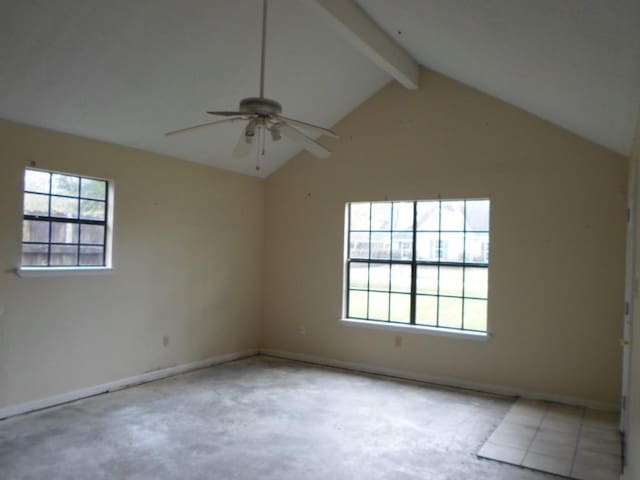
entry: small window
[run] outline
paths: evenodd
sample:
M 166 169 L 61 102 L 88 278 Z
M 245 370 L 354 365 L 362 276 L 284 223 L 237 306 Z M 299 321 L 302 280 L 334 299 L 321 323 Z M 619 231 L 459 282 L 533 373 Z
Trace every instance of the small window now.
M 346 214 L 348 251 L 346 257 L 346 318 L 456 330 L 486 332 L 487 327 L 490 203 L 489 199 L 469 199 L 465 200 L 447 200 L 402 202 L 363 202 L 347 204 Z
M 26 168 L 24 176 L 24 198 L 21 266 L 43 268 L 70 267 L 106 267 L 110 264 L 108 242 L 110 237 L 109 212 L 110 183 L 106 180 Z

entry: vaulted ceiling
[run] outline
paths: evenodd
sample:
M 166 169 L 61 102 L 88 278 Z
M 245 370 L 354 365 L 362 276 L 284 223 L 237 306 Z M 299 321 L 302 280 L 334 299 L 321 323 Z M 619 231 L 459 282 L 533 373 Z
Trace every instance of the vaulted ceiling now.
M 158 152 L 248 174 L 269 175 L 300 150 L 289 141 L 268 142 L 262 170 L 255 171 L 255 159 L 235 160 L 230 154 L 240 132 L 236 124 L 166 138 L 164 132 L 208 120 L 205 109 L 235 109 L 240 98 L 257 95 L 260 46 L 260 2 L 256 0 L 3 0 L 0 21 L 0 117 L 102 140 Z M 362 9 L 391 37 L 419 63 L 522 108 L 593 141 L 624 154 L 629 153 L 640 97 L 640 0 L 408 0 L 356 0 Z M 331 26 L 308 0 L 270 0 L 266 81 L 266 95 L 283 103 L 284 115 L 330 127 L 392 78 Z

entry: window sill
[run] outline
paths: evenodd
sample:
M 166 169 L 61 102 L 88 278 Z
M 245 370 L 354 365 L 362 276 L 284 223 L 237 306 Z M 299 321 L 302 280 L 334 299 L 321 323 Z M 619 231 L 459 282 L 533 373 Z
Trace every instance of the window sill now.
M 467 340 L 476 341 L 486 341 L 493 335 L 488 332 L 462 331 L 449 329 L 423 326 L 396 324 L 346 318 L 343 318 L 339 321 L 344 325 L 350 327 L 366 328 L 373 329 L 391 331 L 411 334 L 430 335 Z
M 44 268 L 36 267 L 20 267 L 16 269 L 16 273 L 20 278 L 43 277 L 65 277 L 76 276 L 99 275 L 110 274 L 115 270 L 111 267 L 48 267 Z

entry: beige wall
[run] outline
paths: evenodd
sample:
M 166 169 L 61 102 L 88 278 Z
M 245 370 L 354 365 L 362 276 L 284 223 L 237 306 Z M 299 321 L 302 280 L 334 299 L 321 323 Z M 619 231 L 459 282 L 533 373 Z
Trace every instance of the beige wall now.
M 335 126 L 342 139 L 335 141 L 323 139 L 335 153 L 326 161 L 301 154 L 268 179 L 266 189 L 263 347 L 461 379 L 613 404 L 619 400 L 621 353 L 617 341 L 621 334 L 625 224 L 626 159 L 484 94 L 439 75 L 423 72 L 421 89 L 410 92 L 392 82 Z M 394 333 L 340 325 L 342 295 L 344 202 L 363 200 L 430 199 L 439 195 L 452 198 L 489 196 L 492 201 L 489 306 L 489 328 L 494 336 L 489 341 L 480 342 L 404 333 L 402 347 L 394 347 Z
M 633 293 L 633 303 L 634 307 L 632 321 L 631 358 L 629 404 L 629 422 L 627 430 L 627 459 L 628 463 L 624 479 L 633 480 L 640 478 L 640 292 L 637 287 L 640 277 L 640 197 L 638 193 L 640 189 L 640 123 L 634 141 L 634 149 L 630 160 L 635 167 L 631 169 L 635 177 L 632 181 L 636 194 L 635 213 L 636 217 L 635 248 L 634 283 L 636 287 Z
M 0 307 L 5 308 L 0 320 L 0 408 L 118 379 L 167 366 L 204 359 L 214 355 L 258 347 L 261 308 L 261 285 L 263 181 L 163 156 L 6 122 L 0 122 Z M 107 178 L 115 181 L 114 273 L 100 277 L 18 278 L 13 271 L 20 259 L 22 169 L 33 161 L 41 168 Z M 171 336 L 168 348 L 162 345 L 163 334 Z

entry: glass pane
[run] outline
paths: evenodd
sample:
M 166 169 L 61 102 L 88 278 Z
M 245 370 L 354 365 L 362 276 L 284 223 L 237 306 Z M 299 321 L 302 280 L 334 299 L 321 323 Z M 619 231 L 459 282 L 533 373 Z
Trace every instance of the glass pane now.
M 392 206 L 391 202 L 387 202 L 383 203 L 371 203 L 371 230 L 391 230 L 391 216 Z
M 421 230 L 438 231 L 440 226 L 439 219 L 439 208 L 440 201 L 423 201 L 417 203 L 417 216 L 416 220 L 417 230 Z
M 406 294 L 390 294 L 390 320 L 396 322 L 410 323 L 410 300 L 411 296 Z
M 440 247 L 439 252 L 441 261 L 446 262 L 463 262 L 464 246 L 464 233 L 452 233 L 442 232 L 440 239 Z
M 438 326 L 452 328 L 462 328 L 462 299 L 454 298 L 439 297 L 439 310 L 438 314 L 439 322 Z
M 350 232 L 350 246 L 349 257 L 352 258 L 369 259 L 369 232 Z
M 49 193 L 50 185 L 50 174 L 47 172 L 43 172 L 34 170 L 30 170 L 26 169 L 24 176 L 24 187 L 25 191 L 39 192 L 44 193 Z
M 51 245 L 51 251 L 50 264 L 53 265 L 63 266 L 64 265 L 77 265 L 77 257 L 78 249 L 76 246 L 58 245 Z
M 438 295 L 438 266 L 417 266 L 417 293 Z
M 104 237 L 105 227 L 101 225 L 80 225 L 80 243 L 104 244 Z
M 368 318 L 376 320 L 388 320 L 389 300 L 389 293 L 371 292 L 369 294 L 369 314 Z
M 468 297 L 487 298 L 488 288 L 488 268 L 475 268 L 471 267 L 469 268 L 465 268 L 465 296 Z
M 367 292 L 357 291 L 349 291 L 349 304 L 348 317 L 353 318 L 367 318 Z
M 57 194 L 71 196 L 78 196 L 79 192 L 79 177 L 72 176 L 59 174 L 52 174 L 52 193 Z
M 349 272 L 349 288 L 364 289 L 366 290 L 368 287 L 368 264 L 364 263 L 354 263 L 349 264 L 350 271 Z
M 48 245 L 22 244 L 22 258 L 21 263 L 24 266 L 47 266 L 48 252 Z
M 471 200 L 466 202 L 466 225 L 468 231 L 489 231 L 489 224 L 490 200 Z
M 435 326 L 437 325 L 437 297 L 427 296 L 422 296 L 418 295 L 416 299 L 416 324 Z
M 391 232 L 371 232 L 371 242 L 370 246 L 371 250 L 370 254 L 372 259 L 390 259 L 391 241 Z
M 462 200 L 458 201 L 441 201 L 441 231 L 463 231 L 465 226 L 464 207 L 465 201 Z
M 45 195 L 26 193 L 24 195 L 24 214 L 26 215 L 49 216 L 49 197 Z
M 81 195 L 82 197 L 100 200 L 106 200 L 106 181 L 90 179 L 88 178 L 81 178 Z
M 369 290 L 382 290 L 387 291 L 389 290 L 390 272 L 390 266 L 383 264 L 371 264 L 369 270 Z
M 464 299 L 464 328 L 472 330 L 487 331 L 487 300 L 476 300 Z
M 350 205 L 350 230 L 369 230 L 370 207 L 370 203 L 354 203 Z
M 103 247 L 91 246 L 80 246 L 79 265 L 103 265 L 103 255 L 104 251 Z
M 463 267 L 440 267 L 439 288 L 440 288 L 439 293 L 442 295 L 462 296 L 463 278 Z
M 96 201 L 92 200 L 80 200 L 80 219 L 105 220 L 105 202 Z
M 73 218 L 77 218 L 78 212 L 78 201 L 77 199 L 61 197 L 51 197 L 51 217 Z
M 439 232 L 428 233 L 418 232 L 416 235 L 416 254 L 417 260 L 432 261 L 438 261 L 439 259 L 440 249 Z
M 473 263 L 489 263 L 489 233 L 467 233 L 466 236 L 465 252 L 466 262 Z
M 392 258 L 396 260 L 411 260 L 413 256 L 413 232 L 393 232 L 392 235 L 393 242 L 392 243 Z
M 52 242 L 65 243 L 78 243 L 78 224 L 56 222 L 52 222 Z
M 397 292 L 407 292 L 407 293 L 411 291 L 411 266 L 407 265 L 398 265 L 396 264 L 391 266 L 391 290 Z
M 23 241 L 28 242 L 49 242 L 49 222 L 41 221 L 37 221 L 23 220 Z
M 404 230 L 413 231 L 413 202 L 394 202 L 393 205 L 393 230 Z

